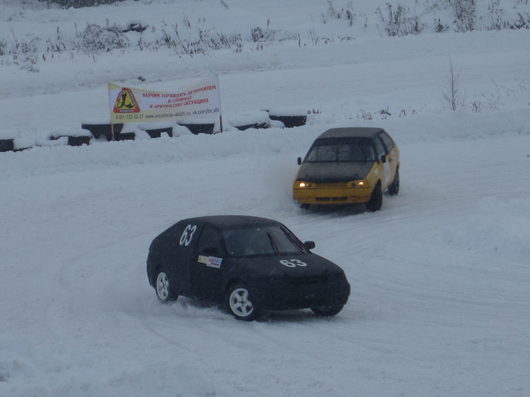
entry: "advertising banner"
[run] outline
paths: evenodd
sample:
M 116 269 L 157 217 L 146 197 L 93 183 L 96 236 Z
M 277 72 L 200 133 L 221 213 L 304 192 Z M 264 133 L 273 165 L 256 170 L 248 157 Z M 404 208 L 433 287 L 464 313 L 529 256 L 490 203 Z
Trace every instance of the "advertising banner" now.
M 174 120 L 189 123 L 209 121 L 214 122 L 218 120 L 221 115 L 220 106 L 220 95 L 218 77 L 214 76 L 207 79 L 200 80 L 172 92 L 147 90 L 120 86 L 112 83 L 108 84 L 111 123 L 139 123 Z

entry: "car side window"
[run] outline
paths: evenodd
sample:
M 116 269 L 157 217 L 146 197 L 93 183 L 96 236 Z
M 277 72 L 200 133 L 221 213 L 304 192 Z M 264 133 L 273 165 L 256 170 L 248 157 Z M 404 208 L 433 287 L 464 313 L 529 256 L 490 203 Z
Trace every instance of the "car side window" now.
M 383 144 L 380 138 L 375 136 L 374 143 L 377 155 L 378 160 L 379 159 L 387 153 Z
M 387 152 L 390 152 L 393 148 L 394 147 L 394 143 L 392 139 L 387 133 L 383 131 L 380 135 L 381 138 L 387 150 Z
M 222 255 L 223 251 L 223 247 L 222 240 L 220 234 L 216 229 L 209 225 L 205 225 L 203 228 L 198 245 L 198 253 L 207 255 L 218 256 Z

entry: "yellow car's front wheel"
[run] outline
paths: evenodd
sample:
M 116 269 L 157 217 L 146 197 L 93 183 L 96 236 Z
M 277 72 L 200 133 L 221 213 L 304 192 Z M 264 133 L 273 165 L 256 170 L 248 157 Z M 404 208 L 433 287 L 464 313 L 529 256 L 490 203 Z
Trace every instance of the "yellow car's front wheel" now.
M 397 195 L 399 192 L 400 183 L 399 178 L 399 167 L 396 171 L 395 177 L 392 183 L 392 184 L 389 185 L 388 189 L 388 193 L 391 195 Z
M 366 206 L 369 211 L 374 212 L 380 210 L 382 206 L 383 199 L 383 195 L 382 191 L 381 184 L 382 183 L 378 182 L 375 187 L 373 191 L 369 201 L 366 204 Z

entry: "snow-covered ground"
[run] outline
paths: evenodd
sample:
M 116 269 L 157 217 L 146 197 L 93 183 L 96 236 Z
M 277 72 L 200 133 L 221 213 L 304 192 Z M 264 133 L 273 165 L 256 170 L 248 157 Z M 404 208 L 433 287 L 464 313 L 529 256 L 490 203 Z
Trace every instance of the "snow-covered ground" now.
M 521 397 L 530 395 L 530 196 L 530 43 L 528 30 L 498 32 L 450 33 L 388 38 L 368 33 L 351 41 L 299 47 L 297 41 L 272 44 L 259 51 L 246 49 L 240 54 L 227 49 L 193 57 L 177 57 L 171 50 L 113 52 L 92 57 L 83 54 L 40 62 L 36 73 L 9 62 L 0 65 L 0 135 L 25 140 L 44 137 L 55 130 L 78 130 L 82 122 L 108 118 L 106 83 L 111 80 L 139 87 L 170 90 L 182 81 L 219 72 L 224 117 L 241 118 L 265 108 L 311 110 L 308 126 L 291 129 L 228 131 L 218 134 L 91 144 L 83 147 L 38 147 L 20 152 L 0 153 L 0 397 L 136 396 L 498 396 Z M 274 312 L 261 322 L 239 323 L 218 307 L 182 298 L 170 306 L 159 304 L 144 275 L 147 249 L 154 236 L 181 218 L 209 214 L 247 214 L 279 219 L 304 240 L 316 240 L 316 252 L 343 266 L 352 286 L 350 301 L 337 318 L 321 319 L 306 311 Z M 291 184 L 297 169 L 296 157 L 304 155 L 314 138 L 326 129 L 335 126 L 384 126 L 401 148 L 401 191 L 398 197 L 385 196 L 382 212 L 368 213 L 359 208 L 303 212 L 291 199 Z M 10 14 L 13 30 L 44 31 L 54 17 L 67 25 L 69 15 L 105 19 L 97 10 L 63 11 L 27 8 Z M 145 7 L 149 19 L 171 7 L 168 1 L 128 1 L 116 8 L 126 21 Z M 289 6 L 252 2 L 246 7 L 248 14 L 288 22 Z M 445 98 L 450 61 L 458 75 L 461 103 L 452 113 Z M 307 14 L 292 16 L 297 26 L 306 26 L 327 2 L 310 1 Z M 223 14 L 225 26 L 239 26 L 244 2 L 226 1 L 236 12 Z M 316 30 L 331 34 L 337 26 L 314 21 Z M 212 17 L 205 1 L 187 2 Z M 37 14 L 46 16 L 39 28 Z

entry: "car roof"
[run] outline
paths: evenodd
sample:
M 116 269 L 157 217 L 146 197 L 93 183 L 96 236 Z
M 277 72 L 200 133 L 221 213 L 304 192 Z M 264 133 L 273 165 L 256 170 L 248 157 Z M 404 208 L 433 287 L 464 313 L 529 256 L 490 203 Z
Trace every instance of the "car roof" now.
M 329 129 L 320 135 L 317 139 L 324 138 L 350 138 L 354 137 L 367 138 L 372 138 L 384 130 L 382 128 L 370 127 L 345 127 L 343 128 L 335 128 Z
M 215 215 L 213 216 L 206 216 L 190 218 L 182 220 L 178 223 L 207 223 L 219 229 L 234 228 L 272 224 L 281 224 L 274 220 L 266 218 L 240 215 Z

